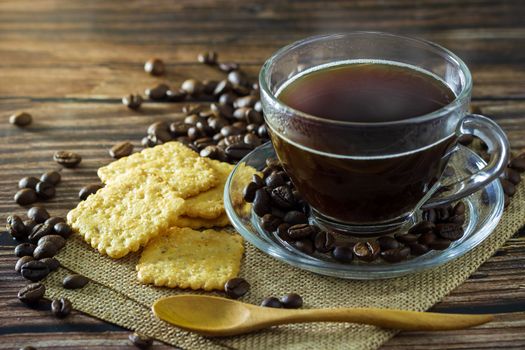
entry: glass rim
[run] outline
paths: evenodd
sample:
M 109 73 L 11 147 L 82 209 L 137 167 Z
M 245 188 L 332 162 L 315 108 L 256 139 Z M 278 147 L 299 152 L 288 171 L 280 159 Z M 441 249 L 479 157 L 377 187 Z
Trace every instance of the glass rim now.
M 448 114 L 463 104 L 464 99 L 469 97 L 472 89 L 472 77 L 470 71 L 465 63 L 456 54 L 442 46 L 433 42 L 424 39 L 390 33 L 374 31 L 353 31 L 349 32 L 315 35 L 296 41 L 281 48 L 273 53 L 264 63 L 259 73 L 259 84 L 261 91 L 268 95 L 272 102 L 294 115 L 299 117 L 308 119 L 317 122 L 343 126 L 369 126 L 379 127 L 391 125 L 423 122 L 435 119 Z M 445 55 L 444 59 L 450 59 L 459 69 L 463 74 L 465 78 L 465 83 L 460 92 L 450 103 L 432 112 L 418 116 L 394 121 L 368 123 L 366 122 L 357 122 L 326 119 L 306 113 L 291 107 L 279 100 L 270 89 L 266 82 L 266 78 L 270 72 L 271 66 L 273 62 L 291 50 L 316 41 L 353 36 L 357 35 L 374 35 L 380 37 L 392 37 L 425 45 L 434 51 L 438 54 Z

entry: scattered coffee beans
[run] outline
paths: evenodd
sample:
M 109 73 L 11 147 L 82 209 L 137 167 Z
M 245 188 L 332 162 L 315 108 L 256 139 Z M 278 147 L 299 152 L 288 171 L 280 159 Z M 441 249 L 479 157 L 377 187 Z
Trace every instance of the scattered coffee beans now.
M 76 167 L 80 163 L 82 159 L 80 155 L 74 152 L 66 151 L 58 151 L 54 153 L 53 157 L 54 161 L 63 166 L 67 168 L 72 168 Z
M 152 58 L 145 62 L 144 66 L 144 70 L 145 72 L 154 76 L 160 76 L 164 74 L 165 72 L 165 65 L 163 61 L 157 58 Z
M 135 332 L 135 333 L 130 334 L 128 337 L 132 344 L 137 347 L 141 349 L 148 349 L 153 343 L 153 339 Z
M 79 198 L 81 201 L 86 200 L 88 196 L 95 193 L 104 186 L 101 184 L 89 184 L 81 189 L 79 192 Z
M 21 275 L 25 278 L 31 281 L 36 282 L 41 280 L 46 277 L 49 273 L 49 269 L 47 265 L 43 262 L 36 260 L 32 260 L 34 261 L 29 261 L 22 265 L 21 270 Z
M 40 180 L 35 177 L 29 176 L 31 177 L 25 177 L 19 180 L 19 181 L 18 185 L 19 189 L 29 188 L 30 189 L 35 189 L 36 185 L 39 181 Z
M 16 203 L 23 206 L 35 203 L 38 199 L 37 194 L 34 189 L 28 188 L 23 188 L 16 192 L 15 196 L 14 194 L 14 199 Z
M 49 258 L 54 256 L 58 251 L 58 247 L 56 245 L 49 241 L 43 241 L 42 243 L 38 244 L 33 253 L 34 258 L 38 260 L 45 258 Z M 42 237 L 45 238 L 47 237 Z
M 283 296 L 279 299 L 281 304 L 284 308 L 295 309 L 302 307 L 303 303 L 303 299 L 302 298 L 299 294 L 294 293 L 290 293 Z
M 22 243 L 18 245 L 17 245 L 14 250 L 15 256 L 20 257 L 29 256 L 33 256 L 34 250 L 35 252 L 36 247 L 34 244 L 28 243 Z
M 32 123 L 32 118 L 31 114 L 24 112 L 19 112 L 10 116 L 9 121 L 10 123 L 19 127 L 24 127 Z
M 67 289 L 79 289 L 84 287 L 89 281 L 90 280 L 86 277 L 78 274 L 72 274 L 74 275 L 69 275 L 64 278 L 63 283 L 63 287 Z
M 40 283 L 31 283 L 22 288 L 18 293 L 18 299 L 24 303 L 32 305 L 37 303 L 44 297 L 45 291 L 45 286 Z
M 353 259 L 353 253 L 352 248 L 345 246 L 337 246 L 332 250 L 332 255 L 334 259 L 340 262 L 346 263 L 350 263 Z
M 129 142 L 120 142 L 116 144 L 109 150 L 109 152 L 110 156 L 116 159 L 119 159 L 123 157 L 128 156 L 132 153 L 133 149 L 133 145 Z
M 42 223 L 46 221 L 46 220 L 50 218 L 50 216 L 48 212 L 45 208 L 39 206 L 35 206 L 30 208 L 27 213 L 28 218 L 36 222 L 37 223 Z
M 217 63 L 218 55 L 215 51 L 208 51 L 199 54 L 197 60 L 201 63 L 209 65 L 214 65 Z
M 45 172 L 40 178 L 40 181 L 46 182 L 52 184 L 50 185 L 56 186 L 61 180 L 61 176 L 59 172 L 55 171 L 47 171 L 49 172 Z
M 48 267 L 50 272 L 57 270 L 60 266 L 60 262 L 55 258 L 51 257 L 49 258 L 44 258 L 40 260 L 41 262 L 45 263 Z
M 54 185 L 44 181 L 40 181 L 35 187 L 36 193 L 38 197 L 45 200 L 53 198 L 55 196 L 56 192 Z
M 37 224 L 33 229 L 29 235 L 28 238 L 31 243 L 37 244 L 40 238 L 49 235 L 53 233 L 53 226 L 43 223 L 41 224 Z
M 263 307 L 282 308 L 283 306 L 281 302 L 278 298 L 274 297 L 268 297 L 264 299 L 263 299 L 261 303 L 262 308 Z
M 15 239 L 18 240 L 22 240 L 26 238 L 28 233 L 26 227 L 24 223 L 20 217 L 16 215 L 11 215 L 7 217 L 6 224 L 6 229 L 9 234 Z
M 22 265 L 23 265 L 28 262 L 33 260 L 35 259 L 31 256 L 24 256 L 20 258 L 19 258 L 16 263 L 15 266 L 15 271 L 20 274 Z
M 72 309 L 72 303 L 66 298 L 62 298 L 58 299 L 54 299 L 51 303 L 51 310 L 54 315 L 59 318 L 61 318 L 65 317 L 71 313 Z
M 58 222 L 60 223 L 56 223 L 53 227 L 53 231 L 58 235 L 66 239 L 72 234 L 72 230 L 70 226 L 67 223 L 63 222 Z
M 130 109 L 135 110 L 139 109 L 141 107 L 143 100 L 140 94 L 131 94 L 126 96 L 122 97 L 122 101 L 123 105 L 124 105 Z
M 249 291 L 250 287 L 250 285 L 245 279 L 241 278 L 232 278 L 226 282 L 224 289 L 225 289 L 225 292 L 228 297 L 233 299 L 237 299 L 243 296 Z

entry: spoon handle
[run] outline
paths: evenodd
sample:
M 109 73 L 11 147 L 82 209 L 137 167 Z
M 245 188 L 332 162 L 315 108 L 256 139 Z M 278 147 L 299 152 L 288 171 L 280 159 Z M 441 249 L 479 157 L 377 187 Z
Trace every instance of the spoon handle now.
M 392 309 L 362 308 L 340 308 L 338 309 L 327 309 L 295 310 L 275 320 L 277 324 L 311 322 L 317 322 L 321 321 L 330 322 L 348 322 L 378 326 L 377 327 L 403 330 L 422 331 L 434 331 L 463 329 L 483 324 L 492 320 L 493 316 L 488 314 L 472 315 L 439 313 L 421 312 Z

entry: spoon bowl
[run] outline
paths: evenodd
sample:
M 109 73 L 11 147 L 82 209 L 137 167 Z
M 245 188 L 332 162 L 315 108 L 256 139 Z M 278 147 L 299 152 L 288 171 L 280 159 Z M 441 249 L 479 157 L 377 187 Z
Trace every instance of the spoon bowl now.
M 212 296 L 187 294 L 168 297 L 157 300 L 153 305 L 152 310 L 157 317 L 180 328 L 196 332 L 203 335 L 212 336 L 227 336 L 241 334 L 280 324 L 311 322 L 349 322 L 372 325 L 390 329 L 436 331 L 463 329 L 483 324 L 492 320 L 492 315 L 470 315 L 435 313 L 388 309 L 366 308 L 310 309 L 285 309 L 261 307 L 229 299 Z

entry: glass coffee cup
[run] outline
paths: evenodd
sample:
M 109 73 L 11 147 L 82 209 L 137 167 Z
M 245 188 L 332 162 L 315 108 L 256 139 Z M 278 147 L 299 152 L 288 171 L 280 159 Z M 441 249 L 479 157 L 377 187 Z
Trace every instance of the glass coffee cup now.
M 313 36 L 282 48 L 269 58 L 261 70 L 259 79 L 262 105 L 271 139 L 278 157 L 297 190 L 310 206 L 313 220 L 323 227 L 350 233 L 380 233 L 393 231 L 408 221 L 418 209 L 449 204 L 473 193 L 498 177 L 507 165 L 509 148 L 506 136 L 498 125 L 486 117 L 467 113 L 471 95 L 472 79 L 467 66 L 453 53 L 431 42 L 384 33 L 366 32 Z M 346 73 L 350 78 L 361 77 L 354 94 L 360 94 L 370 79 L 370 71 L 376 72 L 379 65 L 385 72 L 374 75 L 392 77 L 409 69 L 420 82 L 423 75 L 443 84 L 451 93 L 450 101 L 423 114 L 410 113 L 392 118 L 377 113 L 368 121 L 366 112 L 353 113 L 352 104 L 339 111 L 341 117 L 321 115 L 334 100 L 320 100 L 312 107 L 306 103 L 313 90 L 307 90 L 304 105 L 317 112 L 311 114 L 286 102 L 287 91 L 306 77 L 317 84 L 315 94 L 322 94 L 324 89 L 333 89 L 332 85 L 345 87 L 339 76 Z M 485 168 L 465 179 L 447 185 L 447 193 L 433 197 L 444 189 L 440 179 L 449 158 L 457 146 L 457 139 L 463 135 L 473 135 L 482 139 L 488 146 L 492 156 Z M 412 86 L 409 90 L 412 101 L 417 105 L 425 92 L 423 88 Z M 365 94 L 368 99 L 364 105 L 374 107 L 374 99 Z M 350 120 L 344 119 L 347 112 L 358 116 Z M 323 77 L 318 73 L 327 70 L 335 72 Z M 339 96 L 338 103 L 344 103 Z

